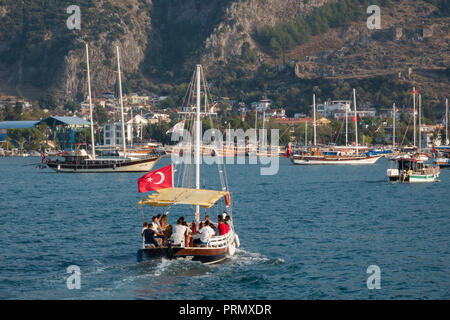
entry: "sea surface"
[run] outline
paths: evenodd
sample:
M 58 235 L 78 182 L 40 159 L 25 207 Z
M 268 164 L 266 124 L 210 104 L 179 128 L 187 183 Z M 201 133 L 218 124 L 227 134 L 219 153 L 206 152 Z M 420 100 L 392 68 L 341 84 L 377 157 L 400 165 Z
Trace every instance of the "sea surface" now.
M 138 210 L 137 203 L 143 195 L 137 192 L 137 180 L 142 173 L 119 173 L 65 174 L 34 168 L 38 158 L 0 158 L 0 299 L 450 299 L 450 170 L 442 170 L 439 183 L 414 185 L 390 183 L 386 179 L 387 159 L 382 159 L 372 166 L 294 166 L 286 158 L 281 158 L 279 172 L 273 176 L 260 176 L 260 165 L 227 165 L 227 170 L 234 208 L 233 219 L 241 244 L 234 257 L 221 264 L 210 266 L 195 262 L 162 260 L 136 262 L 136 252 L 141 244 L 140 232 L 143 220 L 164 212 L 164 208 Z M 77 265 L 81 271 L 81 288 L 69 290 L 66 283 L 69 275 L 67 267 Z M 372 265 L 380 267 L 380 289 L 369 290 L 367 286 L 367 268 Z M 169 222 L 173 223 L 181 214 L 189 220 L 193 220 L 193 208 L 178 206 L 169 211 Z M 217 175 L 217 166 L 202 166 L 202 180 Z M 210 214 L 215 218 L 222 208 L 212 208 Z M 170 159 L 162 159 L 155 168 L 167 165 Z

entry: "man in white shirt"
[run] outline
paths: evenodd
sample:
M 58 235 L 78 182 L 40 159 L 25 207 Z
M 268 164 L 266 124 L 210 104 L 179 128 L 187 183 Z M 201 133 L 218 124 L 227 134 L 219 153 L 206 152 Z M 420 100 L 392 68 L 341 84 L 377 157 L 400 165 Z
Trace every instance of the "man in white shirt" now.
M 185 240 L 188 233 L 188 229 L 187 227 L 183 225 L 183 220 L 179 219 L 178 219 L 176 224 L 173 228 L 172 234 L 170 239 L 173 245 L 179 245 L 182 247 L 186 246 L 185 245 Z
M 210 227 L 210 223 L 209 221 L 205 221 L 204 227 L 199 230 L 198 233 L 199 235 L 200 233 L 200 237 L 199 239 L 195 239 L 194 242 L 201 245 L 203 244 L 207 244 L 212 237 L 214 237 L 215 233 L 213 229 Z

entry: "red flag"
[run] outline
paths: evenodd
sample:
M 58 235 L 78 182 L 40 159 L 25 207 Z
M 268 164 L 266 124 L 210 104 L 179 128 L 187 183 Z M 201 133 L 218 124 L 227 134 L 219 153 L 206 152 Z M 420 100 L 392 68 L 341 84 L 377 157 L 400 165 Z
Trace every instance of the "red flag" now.
M 290 145 L 288 143 L 288 147 L 287 147 L 285 156 L 288 158 L 292 155 L 292 150 Z
M 354 116 L 352 120 L 354 122 L 358 121 L 357 120 L 357 116 Z
M 419 93 L 418 90 L 414 90 L 413 92 L 414 94 L 418 94 Z
M 142 177 L 138 179 L 138 188 L 140 193 L 157 190 L 160 189 L 169 188 L 173 187 L 173 172 L 172 165 L 169 165 L 160 169 L 150 172 L 146 174 Z

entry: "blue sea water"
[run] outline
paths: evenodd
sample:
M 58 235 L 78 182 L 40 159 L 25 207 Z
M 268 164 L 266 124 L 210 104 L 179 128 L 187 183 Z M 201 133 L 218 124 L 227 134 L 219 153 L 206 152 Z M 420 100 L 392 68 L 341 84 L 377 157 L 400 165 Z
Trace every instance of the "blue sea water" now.
M 280 159 L 280 170 L 276 176 L 261 176 L 257 165 L 228 165 L 227 169 L 234 206 L 234 222 L 242 244 L 234 257 L 221 264 L 209 266 L 195 262 L 162 260 L 136 262 L 136 252 L 141 243 L 140 234 L 143 217 L 148 218 L 164 209 L 140 211 L 136 205 L 141 196 L 137 191 L 136 179 L 143 175 L 138 173 L 84 174 L 59 174 L 25 165 L 40 160 L 3 158 L 0 162 L 0 299 L 450 299 L 450 170 L 442 170 L 439 183 L 413 185 L 389 183 L 385 176 L 388 160 L 382 159 L 372 166 L 294 166 L 286 158 Z M 66 267 L 77 264 L 81 270 L 81 289 L 68 290 Z M 366 283 L 369 276 L 366 272 L 369 265 L 378 265 L 381 271 L 381 289 L 368 290 Z M 192 209 L 179 207 L 169 213 L 169 223 L 182 214 L 192 220 Z M 202 166 L 203 177 L 217 174 L 216 166 Z M 169 164 L 169 159 L 164 159 L 156 165 L 160 167 Z

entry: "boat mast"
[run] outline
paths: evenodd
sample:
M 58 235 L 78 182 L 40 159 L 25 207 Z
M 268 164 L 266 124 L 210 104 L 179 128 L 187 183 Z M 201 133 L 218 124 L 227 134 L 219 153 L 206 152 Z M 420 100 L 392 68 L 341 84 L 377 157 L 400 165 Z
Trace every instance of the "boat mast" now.
M 122 91 L 121 76 L 120 63 L 119 48 L 120 47 L 116 46 L 117 58 L 118 74 L 119 90 L 119 94 L 121 110 L 121 121 L 122 137 L 123 149 L 124 153 L 126 152 L 126 148 L 125 131 L 124 119 L 123 102 Z
M 416 112 L 415 97 L 415 93 L 416 91 L 414 86 L 413 89 L 413 140 L 414 148 L 416 145 Z
M 200 94 L 201 94 L 200 86 L 201 80 L 200 75 L 201 69 L 201 65 L 198 64 L 196 67 L 197 78 L 196 97 L 196 111 L 195 134 L 195 153 L 196 175 L 196 189 L 200 189 L 200 118 L 201 98 Z M 196 205 L 195 219 L 198 221 L 200 220 L 200 214 L 199 205 Z
M 89 54 L 88 45 L 86 42 L 86 54 L 87 70 L 88 90 L 89 98 L 90 118 L 91 136 L 92 154 L 92 158 L 95 159 L 95 148 L 94 133 L 93 114 L 92 102 L 91 93 L 90 73 L 89 60 Z
M 395 130 L 396 120 L 396 116 L 395 103 L 393 103 L 393 141 L 392 139 L 393 145 L 393 150 L 395 147 Z
M 256 106 L 255 111 L 255 137 L 256 141 L 257 141 L 258 134 L 257 129 L 257 123 L 258 111 Z M 258 147 L 258 143 L 256 142 L 256 146 L 255 145 L 256 149 Z
M 345 117 L 345 125 L 346 129 L 345 140 L 345 146 L 348 146 L 348 110 L 350 105 L 351 104 L 346 102 Z
M 308 144 L 307 143 L 307 129 L 308 123 L 306 120 L 305 127 L 305 148 Z
M 314 124 L 313 122 L 314 136 L 314 146 L 318 145 L 317 144 L 316 139 L 316 105 L 315 94 L 313 94 L 313 118 Z
M 353 90 L 354 108 L 354 112 L 355 116 L 354 120 L 355 124 L 355 136 L 356 150 L 357 156 L 359 156 L 358 141 L 358 127 L 357 123 L 358 121 L 357 117 L 356 102 L 356 93 L 354 88 Z
M 263 141 L 262 142 L 262 146 L 265 146 L 265 136 L 266 136 L 264 132 L 265 126 L 265 107 L 263 110 L 263 116 L 262 131 L 263 136 L 262 137 Z
M 446 117 L 445 121 L 446 125 L 446 145 L 450 144 L 449 143 L 448 134 L 448 118 L 449 120 L 448 115 L 448 98 L 446 98 Z
M 418 149 L 420 153 L 421 149 L 421 95 L 420 93 L 418 97 L 419 101 L 418 110 L 418 114 L 419 120 L 418 118 L 419 126 L 419 133 L 418 138 L 419 147 Z

